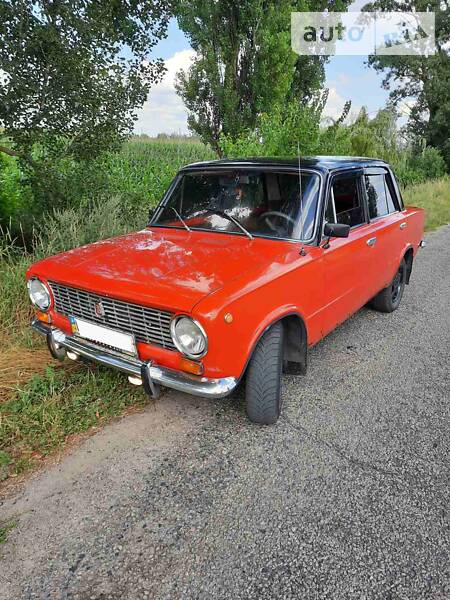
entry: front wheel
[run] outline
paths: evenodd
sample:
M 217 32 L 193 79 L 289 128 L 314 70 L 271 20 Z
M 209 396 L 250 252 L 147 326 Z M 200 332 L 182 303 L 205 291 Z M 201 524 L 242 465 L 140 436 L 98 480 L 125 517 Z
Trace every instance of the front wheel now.
M 248 367 L 246 381 L 246 408 L 249 419 L 253 422 L 261 424 L 273 424 L 278 420 L 281 410 L 281 380 L 283 361 L 283 327 L 282 323 L 276 323 L 261 337 L 252 356 Z
M 407 266 L 405 260 L 402 259 L 400 266 L 393 280 L 390 285 L 377 294 L 370 303 L 373 308 L 379 311 L 389 313 L 394 311 L 399 307 L 405 288 L 407 272 Z

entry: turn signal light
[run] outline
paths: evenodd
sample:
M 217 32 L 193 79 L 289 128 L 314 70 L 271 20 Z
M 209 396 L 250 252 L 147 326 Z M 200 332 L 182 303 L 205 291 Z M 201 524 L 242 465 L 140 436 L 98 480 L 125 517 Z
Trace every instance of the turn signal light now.
M 180 368 L 184 371 L 196 375 L 202 375 L 204 370 L 203 364 L 201 362 L 197 362 L 190 360 L 186 358 L 180 358 Z
M 47 323 L 51 323 L 52 321 L 51 315 L 49 313 L 45 313 L 40 311 L 37 311 L 36 314 L 37 319 L 40 321 Z

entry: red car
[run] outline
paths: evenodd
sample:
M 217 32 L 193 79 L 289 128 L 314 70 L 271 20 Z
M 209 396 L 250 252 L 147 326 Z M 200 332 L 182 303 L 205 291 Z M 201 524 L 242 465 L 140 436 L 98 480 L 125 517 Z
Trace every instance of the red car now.
M 267 424 L 276 422 L 281 412 L 281 373 L 305 374 L 308 349 L 369 301 L 375 309 L 387 312 L 397 309 L 411 275 L 413 260 L 422 242 L 424 214 L 421 209 L 404 207 L 394 174 L 386 163 L 372 159 L 329 157 L 303 159 L 300 172 L 297 161 L 273 159 L 223 160 L 193 164 L 181 169 L 151 217 L 150 223 L 142 231 L 91 244 L 42 260 L 27 270 L 29 295 L 37 311 L 32 326 L 46 337 L 53 357 L 85 358 L 127 373 L 131 383 L 143 385 L 146 392 L 155 397 L 160 385 L 200 396 L 220 398 L 230 394 L 245 377 L 247 414 L 252 421 Z

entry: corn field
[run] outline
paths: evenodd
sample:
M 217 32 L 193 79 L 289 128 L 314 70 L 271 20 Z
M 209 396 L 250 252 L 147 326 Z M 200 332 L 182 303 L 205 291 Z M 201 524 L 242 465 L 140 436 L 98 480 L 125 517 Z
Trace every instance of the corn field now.
M 168 187 L 179 168 L 189 163 L 216 158 L 214 153 L 202 143 L 195 141 L 161 141 L 155 140 L 141 141 L 131 140 L 124 145 L 122 151 L 108 156 L 108 171 L 116 186 L 116 191 L 125 195 L 129 198 L 134 196 L 136 200 L 148 197 L 149 205 L 153 206 L 157 204 Z

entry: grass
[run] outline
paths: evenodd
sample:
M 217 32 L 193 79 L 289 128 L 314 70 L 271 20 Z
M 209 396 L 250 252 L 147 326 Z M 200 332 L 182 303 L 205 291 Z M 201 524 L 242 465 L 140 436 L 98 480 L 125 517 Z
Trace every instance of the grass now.
M 130 386 L 123 375 L 108 370 L 53 363 L 42 340 L 31 334 L 29 323 L 32 314 L 24 282 L 24 274 L 30 264 L 46 255 L 143 226 L 147 221 L 148 208 L 159 200 L 179 167 L 190 162 L 212 158 L 212 153 L 199 142 L 149 141 L 138 140 L 127 143 L 120 154 L 107 157 L 107 165 L 116 195 L 97 200 L 89 205 L 89 218 L 86 218 L 86 207 L 82 205 L 55 212 L 38 226 L 34 253 L 21 252 L 7 237 L 0 235 L 0 399 L 0 482 L 30 470 L 44 458 L 61 449 L 78 434 L 89 431 L 122 414 L 132 406 L 142 406 L 148 401 L 142 390 Z M 430 231 L 450 221 L 450 178 L 446 178 L 408 187 L 403 192 L 405 203 L 426 208 L 426 230 Z
M 18 385 L 22 385 L 28 381 L 35 375 L 43 372 L 49 363 L 50 357 L 48 350 L 44 342 L 33 335 L 28 325 L 24 330 L 23 335 L 21 340 L 22 344 L 18 344 L 3 348 L 0 354 L 0 403 L 9 399 L 15 392 Z M 31 347 L 27 348 L 24 343 L 29 335 Z M 64 363 L 57 363 L 59 367 Z
M 3 479 L 19 475 L 34 466 L 42 459 L 63 446 L 71 436 L 86 432 L 112 418 L 120 415 L 130 406 L 143 406 L 149 401 L 142 390 L 131 387 L 123 375 L 105 369 L 83 366 L 72 365 L 67 368 L 56 368 L 48 366 L 42 374 L 34 375 L 25 385 L 18 385 L 10 399 L 0 404 L 0 470 Z
M 11 530 L 15 528 L 17 524 L 15 521 L 11 521 L 7 523 L 0 525 L 0 544 L 2 544 L 6 542 L 9 534 Z
M 403 192 L 404 201 L 406 205 L 417 206 L 425 209 L 426 215 L 425 231 L 432 231 L 442 225 L 450 222 L 450 177 L 445 177 L 441 179 L 407 187 Z
M 2 293 L 0 295 L 0 344 L 4 347 L 8 337 L 11 341 L 16 337 L 20 339 L 30 321 L 32 311 L 24 283 L 26 270 L 33 260 L 33 256 L 21 255 L 11 255 L 7 258 L 0 258 L 0 288 Z

